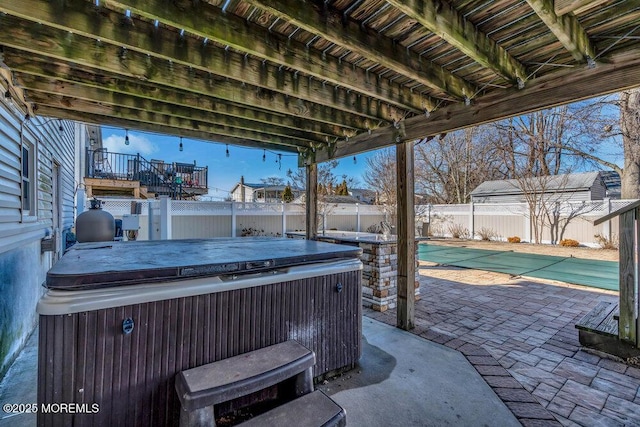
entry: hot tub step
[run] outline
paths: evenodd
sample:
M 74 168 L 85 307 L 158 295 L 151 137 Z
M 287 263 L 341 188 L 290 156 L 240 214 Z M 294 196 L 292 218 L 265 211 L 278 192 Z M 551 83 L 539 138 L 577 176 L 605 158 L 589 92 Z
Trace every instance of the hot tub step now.
M 346 425 L 346 414 L 343 408 L 321 391 L 319 390 L 314 392 L 307 394 L 240 424 L 244 427 L 272 427 L 290 426 L 294 425 L 298 427 L 341 427 Z
M 175 385 L 181 404 L 180 426 L 215 426 L 213 405 L 239 398 L 277 384 L 295 376 L 294 396 L 301 396 L 313 391 L 312 369 L 315 362 L 314 353 L 295 341 L 290 340 L 250 352 L 183 371 L 177 374 Z

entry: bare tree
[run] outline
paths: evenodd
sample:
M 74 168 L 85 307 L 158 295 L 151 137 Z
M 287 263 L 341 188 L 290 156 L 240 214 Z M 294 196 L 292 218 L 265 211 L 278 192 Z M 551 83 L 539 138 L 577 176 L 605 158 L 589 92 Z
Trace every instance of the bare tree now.
M 366 185 L 372 190 L 376 191 L 376 197 L 375 204 L 384 206 L 386 215 L 388 215 L 387 221 L 395 225 L 397 208 L 396 185 L 396 161 L 395 148 L 387 148 L 378 151 L 366 159 L 366 169 L 363 176 Z
M 272 186 L 281 186 L 285 184 L 285 182 L 283 178 L 276 176 L 272 176 L 265 178 L 261 178 L 261 182 L 267 187 Z
M 340 164 L 337 160 L 332 160 L 318 164 L 318 187 L 321 189 L 337 188 L 343 180 L 347 183 L 348 188 L 355 188 L 358 184 L 357 178 L 351 177 L 344 175 L 338 177 L 334 172 L 335 168 Z M 301 188 L 306 188 L 306 169 L 304 168 L 299 168 L 294 171 L 290 169 L 286 172 L 289 179 L 292 187 Z
M 495 144 L 495 140 L 491 127 L 481 126 L 454 132 L 438 138 L 426 139 L 420 142 L 416 147 L 416 183 L 417 191 L 425 195 L 428 203 L 468 203 L 470 199 L 470 194 L 478 185 L 487 180 L 503 179 L 507 172 Z

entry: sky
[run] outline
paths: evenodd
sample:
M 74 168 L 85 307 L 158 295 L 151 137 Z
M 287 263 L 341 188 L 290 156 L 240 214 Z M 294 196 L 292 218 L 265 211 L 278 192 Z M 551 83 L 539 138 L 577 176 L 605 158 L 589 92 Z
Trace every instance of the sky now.
M 290 168 L 294 172 L 297 167 L 297 154 L 273 151 L 251 148 L 229 145 L 229 157 L 226 156 L 227 145 L 223 144 L 183 138 L 183 152 L 179 151 L 179 137 L 136 131 L 128 131 L 130 145 L 125 145 L 125 129 L 103 126 L 102 130 L 103 146 L 110 152 L 129 154 L 139 154 L 147 160 L 155 159 L 170 162 L 196 163 L 197 166 L 208 166 L 208 179 L 209 195 L 203 199 L 222 200 L 228 197 L 230 192 L 243 175 L 246 183 L 260 183 L 262 178 L 279 177 L 287 181 L 287 172 Z M 362 175 L 365 169 L 367 153 L 356 156 L 356 164 L 352 157 L 341 159 L 338 166 L 333 172 L 339 177 L 343 175 L 356 178 L 362 186 L 364 182 Z M 278 154 L 282 154 L 282 165 L 278 161 Z M 267 155 L 263 162 L 263 154 Z

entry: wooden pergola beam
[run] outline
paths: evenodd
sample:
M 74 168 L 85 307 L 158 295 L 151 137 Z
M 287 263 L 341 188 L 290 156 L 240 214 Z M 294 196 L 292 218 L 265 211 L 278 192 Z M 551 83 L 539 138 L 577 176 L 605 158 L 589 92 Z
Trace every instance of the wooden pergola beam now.
M 227 117 L 220 115 L 203 112 L 160 102 L 147 100 L 123 95 L 111 97 L 109 92 L 85 91 L 83 97 L 68 96 L 46 91 L 37 90 L 32 87 L 26 86 L 28 100 L 38 105 L 46 105 L 66 109 L 117 117 L 126 112 L 135 119 L 139 117 L 144 121 L 154 119 L 158 116 L 169 118 L 167 124 L 173 124 L 177 125 L 183 120 L 197 128 L 205 126 L 213 126 L 212 131 L 221 126 L 221 132 L 251 132 L 289 139 L 297 139 L 304 142 L 300 145 L 307 146 L 309 142 L 326 143 L 325 137 L 300 130 L 295 130 L 253 121 L 240 117 Z M 221 133 L 221 135 L 234 136 L 230 133 Z
M 594 68 L 586 66 L 565 71 L 533 80 L 522 90 L 512 88 L 496 93 L 484 96 L 469 106 L 453 104 L 432 112 L 429 117 L 421 116 L 412 117 L 404 121 L 400 129 L 389 126 L 374 131 L 370 134 L 359 135 L 347 141 L 339 141 L 334 149 L 329 152 L 322 150 L 315 153 L 315 161 L 320 162 L 335 158 L 345 157 L 388 146 L 403 141 L 419 139 L 515 116 L 531 112 L 640 86 L 640 51 L 629 50 L 625 52 L 608 56 L 605 61 Z
M 267 115 L 274 118 L 276 124 L 298 128 L 303 124 L 324 134 L 346 135 L 365 130 L 355 126 L 371 123 L 364 118 L 339 111 L 327 109 L 311 104 L 308 109 L 306 104 L 291 99 L 287 104 L 278 97 L 270 98 L 256 91 L 244 91 L 241 86 L 224 80 L 205 83 L 208 89 L 208 93 L 191 91 L 143 82 L 134 78 L 103 71 L 95 75 L 90 67 L 76 66 L 35 54 L 25 55 L 10 48 L 5 48 L 4 54 L 0 54 L 13 71 L 24 76 L 36 77 L 67 84 L 67 90 L 72 90 L 76 84 L 91 88 L 107 90 L 116 94 L 129 95 L 145 99 L 156 100 L 212 112 L 225 111 L 231 115 L 243 116 L 260 121 L 260 117 Z M 278 111 L 269 109 L 278 106 L 282 108 Z M 268 118 L 270 123 L 275 122 Z
M 37 109 L 35 113 L 41 116 L 72 120 L 76 120 L 85 123 L 106 126 L 111 126 L 151 133 L 180 137 L 180 136 L 213 143 L 217 143 L 248 147 L 260 149 L 268 149 L 291 153 L 298 153 L 299 149 L 294 145 L 265 143 L 251 139 L 245 139 L 241 137 L 230 137 L 218 135 L 213 135 L 205 131 L 190 129 L 182 129 L 154 123 L 149 123 L 114 117 L 108 117 L 89 113 L 79 112 L 73 112 L 55 107 L 43 106 Z
M 402 109 L 415 109 L 419 106 L 432 109 L 436 104 L 431 99 L 412 92 L 406 87 L 384 81 L 360 68 L 309 48 L 304 44 L 275 33 L 232 14 L 226 14 L 219 8 L 204 2 L 184 3 L 168 2 L 161 0 L 108 0 L 102 3 L 109 8 L 123 11 L 130 10 L 132 14 L 147 18 L 152 22 L 156 20 L 202 38 L 217 42 L 234 50 L 298 71 L 319 80 L 381 100 Z
M 527 73 L 523 65 L 516 60 L 504 49 L 486 35 L 480 31 L 470 22 L 461 15 L 446 2 L 430 0 L 385 0 L 390 4 L 453 46 L 478 63 L 492 70 L 497 74 L 515 83 L 519 80 L 523 82 L 527 80 Z
M 37 94 L 41 92 L 51 94 L 64 93 L 65 97 L 89 101 L 103 105 L 116 106 L 152 111 L 158 113 L 193 119 L 204 122 L 222 124 L 226 119 L 230 123 L 246 123 L 248 127 L 242 127 L 248 129 L 252 127 L 256 130 L 263 129 L 269 133 L 286 136 L 288 131 L 293 135 L 302 135 L 301 128 L 311 141 L 326 142 L 326 138 L 345 137 L 341 129 L 335 126 L 332 130 L 330 126 L 312 122 L 303 123 L 303 119 L 290 117 L 236 106 L 231 104 L 220 102 L 210 103 L 207 108 L 195 108 L 191 106 L 171 103 L 159 96 L 151 97 L 140 97 L 131 93 L 116 92 L 82 84 L 68 82 L 15 72 L 15 78 L 19 85 L 28 90 L 29 100 L 37 103 L 41 101 Z
M 596 51 L 583 27 L 574 15 L 568 14 L 561 16 L 557 15 L 554 9 L 554 4 L 553 0 L 527 0 L 527 2 L 545 24 L 561 43 L 572 55 L 578 61 L 583 62 L 596 59 Z
M 459 99 L 472 98 L 477 89 L 473 85 L 436 64 L 420 61 L 416 53 L 399 48 L 394 45 L 393 41 L 380 35 L 363 31 L 357 23 L 349 21 L 341 23 L 341 19 L 328 19 L 326 15 L 321 14 L 316 3 L 304 0 L 245 0 L 251 4 L 262 9 L 275 16 L 351 51 L 359 54 L 383 66 L 437 91 L 441 91 Z
M 594 8 L 610 0 L 554 0 L 554 9 L 555 13 L 559 16 L 572 12 L 577 13 Z
M 0 14 L 0 27 L 12 29 L 12 33 L 0 31 L 0 44 L 36 55 L 43 55 L 61 61 L 75 62 L 103 71 L 170 88 L 175 88 L 222 98 L 229 101 L 243 102 L 247 105 L 263 105 L 265 109 L 279 111 L 290 114 L 331 118 L 334 124 L 344 123 L 348 126 L 364 130 L 377 128 L 380 121 L 390 122 L 403 112 L 388 104 L 375 102 L 369 98 L 325 85 L 324 92 L 318 92 L 316 85 L 322 87 L 322 83 L 306 78 L 297 78 L 297 85 L 284 81 L 285 93 L 275 90 L 259 86 L 252 92 L 242 88 L 240 82 L 208 72 L 153 57 L 145 54 L 89 39 L 85 37 L 10 16 Z M 256 70 L 248 69 L 235 69 L 236 75 L 254 75 Z M 47 40 L 46 44 L 35 44 L 33 40 Z M 22 63 L 30 64 L 31 57 L 26 57 Z M 265 78 L 275 84 L 276 78 Z M 229 87 L 225 95 L 218 93 Z M 286 74 L 296 80 L 293 72 Z M 353 115 L 352 119 L 348 120 L 347 114 Z
M 280 147 L 301 148 L 310 148 L 310 142 L 294 137 L 285 138 L 259 132 L 244 130 L 224 125 L 215 125 L 182 118 L 126 108 L 111 108 L 109 112 L 101 113 L 94 109 L 90 112 L 80 110 L 76 107 L 65 105 L 64 100 L 53 96 L 50 103 L 39 103 L 34 111 L 38 114 L 51 116 L 59 118 L 84 122 L 108 125 L 112 124 L 119 126 L 110 120 L 115 119 L 120 123 L 125 123 L 125 127 L 131 129 L 138 128 L 155 132 L 161 132 L 160 128 L 167 130 L 172 129 L 168 134 L 181 135 L 190 130 L 199 131 L 201 135 L 208 135 L 205 139 L 217 141 L 221 138 L 232 138 L 244 141 L 254 141 L 263 143 L 262 147 L 276 149 Z M 76 101 L 75 105 L 81 104 L 86 108 L 91 108 L 87 103 Z M 140 127 L 143 125 L 150 125 L 151 127 Z M 158 126 L 157 130 L 153 130 L 153 126 Z

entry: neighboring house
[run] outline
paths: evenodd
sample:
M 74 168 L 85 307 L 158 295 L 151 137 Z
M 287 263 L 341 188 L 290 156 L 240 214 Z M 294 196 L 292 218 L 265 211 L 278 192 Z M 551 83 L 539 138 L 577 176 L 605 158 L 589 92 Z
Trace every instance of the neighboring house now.
M 0 369 L 1 378 L 37 325 L 36 304 L 45 289 L 41 286 L 48 270 L 62 254 L 67 236 L 73 225 L 75 213 L 75 191 L 79 182 L 79 175 L 74 166 L 83 151 L 78 146 L 83 147 L 89 135 L 85 125 L 54 119 L 30 118 L 12 101 L 13 93 L 4 96 L 0 95 Z M 7 88 L 0 83 L 0 93 L 5 94 Z
M 231 191 L 231 200 L 238 202 L 248 202 L 273 203 L 282 202 L 282 195 L 287 185 L 270 185 L 263 183 L 244 183 L 244 177 L 241 177 L 241 180 L 235 185 Z M 294 198 L 298 197 L 304 190 L 292 187 L 292 193 L 294 194 Z
M 525 192 L 537 192 L 547 195 L 555 201 L 579 201 L 602 200 L 607 197 L 607 188 L 601 172 L 595 171 L 591 172 L 566 174 L 519 180 L 514 179 L 508 180 L 485 181 L 471 192 L 472 203 L 517 203 L 526 201 Z
M 606 187 L 606 197 L 613 199 L 620 199 L 621 195 L 621 178 L 617 171 L 601 171 L 601 176 Z
M 353 197 L 362 203 L 367 204 L 371 204 L 375 203 L 376 197 L 376 193 L 374 190 L 366 189 L 354 189 L 356 188 L 348 190 L 349 195 Z

